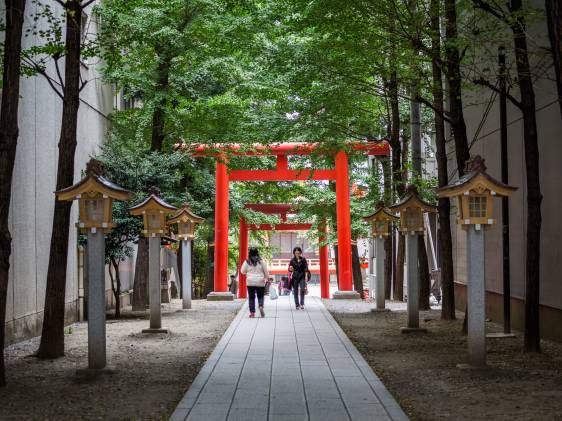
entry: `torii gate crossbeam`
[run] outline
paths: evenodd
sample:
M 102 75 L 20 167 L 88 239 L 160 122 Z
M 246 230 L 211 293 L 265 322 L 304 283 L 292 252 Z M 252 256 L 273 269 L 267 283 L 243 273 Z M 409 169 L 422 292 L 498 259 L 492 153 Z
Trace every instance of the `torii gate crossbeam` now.
M 348 156 L 345 150 L 335 151 L 335 168 L 315 170 L 289 170 L 288 165 L 288 155 L 307 155 L 316 152 L 328 154 L 321 150 L 321 145 L 314 143 L 276 143 L 269 145 L 256 145 L 252 150 L 244 151 L 241 145 L 200 145 L 191 149 L 183 145 L 176 145 L 176 149 L 190 150 L 194 155 L 205 156 L 213 155 L 220 156 L 216 163 L 215 229 L 214 291 L 208 295 L 208 299 L 213 300 L 234 299 L 227 288 L 228 268 L 229 181 L 286 181 L 309 180 L 336 180 L 336 209 L 338 244 L 338 283 L 340 290 L 334 294 L 334 298 L 358 298 L 358 293 L 353 291 L 352 272 L 350 206 L 349 189 Z M 277 166 L 275 170 L 234 170 L 229 174 L 225 155 L 227 152 L 248 156 L 254 155 L 277 156 Z M 384 142 L 354 142 L 349 145 L 352 149 L 364 151 L 370 155 L 389 155 L 389 144 Z

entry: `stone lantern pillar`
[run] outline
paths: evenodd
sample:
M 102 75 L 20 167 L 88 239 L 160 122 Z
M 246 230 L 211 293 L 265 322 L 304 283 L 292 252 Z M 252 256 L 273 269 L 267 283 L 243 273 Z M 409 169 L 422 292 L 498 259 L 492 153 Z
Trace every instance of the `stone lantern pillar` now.
M 177 237 L 181 240 L 182 254 L 182 278 L 181 282 L 182 294 L 182 309 L 191 309 L 192 279 L 192 270 L 191 253 L 192 241 L 195 236 L 195 226 L 205 221 L 204 219 L 194 214 L 186 202 L 182 208 L 177 211 L 167 222 L 168 226 L 177 226 Z
M 439 189 L 437 194 L 441 197 L 457 198 L 458 204 L 458 222 L 467 232 L 467 290 L 469 366 L 476 367 L 482 367 L 486 365 L 485 325 L 485 230 L 496 222 L 493 218 L 493 197 L 508 197 L 516 188 L 504 184 L 487 174 L 483 159 L 477 155 L 468 160 L 466 164 L 465 175 L 458 180 Z
M 102 163 L 92 158 L 87 165 L 85 177 L 77 183 L 65 189 L 55 192 L 57 200 L 66 201 L 79 200 L 79 221 L 77 225 L 80 230 L 87 235 L 87 243 L 86 254 L 88 273 L 88 370 L 100 370 L 106 367 L 105 284 L 105 242 L 104 233 L 109 232 L 114 225 L 112 221 L 112 206 L 113 200 L 130 200 L 131 192 L 113 183 L 104 177 L 104 171 Z
M 409 185 L 405 195 L 400 202 L 390 207 L 390 210 L 400 213 L 400 229 L 406 236 L 407 270 L 407 301 L 408 323 L 407 327 L 400 328 L 402 333 L 419 332 L 424 332 L 427 330 L 419 327 L 419 277 L 418 254 L 418 235 L 422 235 L 424 231 L 423 212 L 436 212 L 436 207 L 422 200 L 419 195 L 415 186 Z
M 150 328 L 142 331 L 144 333 L 167 333 L 168 329 L 162 329 L 161 318 L 161 305 L 160 256 L 161 236 L 164 235 L 166 227 L 166 216 L 178 210 L 174 206 L 170 205 L 160 198 L 160 190 L 156 187 L 149 188 L 149 195 L 145 200 L 129 209 L 130 214 L 136 216 L 143 215 L 144 229 L 142 233 L 149 238 L 149 290 L 150 312 Z
M 387 310 L 385 307 L 384 270 L 385 251 L 384 250 L 384 240 L 392 233 L 392 223 L 400 219 L 392 214 L 385 206 L 383 202 L 379 202 L 375 211 L 372 215 L 363 218 L 364 220 L 371 223 L 371 236 L 375 239 L 376 251 L 376 272 L 375 295 L 376 306 L 374 311 L 383 311 Z M 369 264 L 372 265 L 372 259 Z

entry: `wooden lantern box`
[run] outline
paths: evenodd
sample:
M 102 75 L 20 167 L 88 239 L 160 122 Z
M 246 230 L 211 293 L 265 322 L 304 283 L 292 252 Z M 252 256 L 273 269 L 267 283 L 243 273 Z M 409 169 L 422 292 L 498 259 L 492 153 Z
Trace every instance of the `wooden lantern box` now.
M 405 195 L 400 202 L 388 208 L 392 211 L 400 213 L 400 226 L 399 230 L 404 233 L 416 233 L 424 232 L 424 227 L 423 212 L 437 212 L 437 207 L 422 200 L 419 196 L 415 186 L 409 186 Z
M 385 207 L 383 202 L 379 202 L 375 211 L 372 215 L 364 217 L 363 219 L 371 224 L 372 232 L 372 237 L 385 237 L 391 235 L 391 224 L 400 219 L 394 215 Z
M 483 159 L 479 156 L 475 156 L 467 162 L 465 175 L 458 180 L 437 190 L 440 197 L 457 198 L 458 204 L 458 217 L 457 221 L 465 228 L 472 224 L 478 226 L 483 225 L 487 227 L 495 223 L 493 216 L 493 197 L 508 197 L 516 188 L 504 184 L 487 174 Z
M 112 222 L 112 206 L 113 200 L 129 200 L 131 196 L 131 192 L 113 183 L 104 177 L 103 172 L 103 166 L 99 160 L 91 159 L 87 165 L 85 177 L 77 183 L 69 187 L 55 192 L 58 200 L 65 201 L 79 200 L 79 222 L 76 224 L 81 231 L 100 229 L 111 229 L 114 225 Z
M 160 194 L 159 190 L 155 188 L 151 188 L 149 191 L 150 195 L 142 202 L 137 205 L 130 208 L 128 212 L 132 215 L 137 216 L 143 215 L 144 226 L 143 235 L 147 237 L 160 236 L 164 235 L 166 231 L 166 216 L 178 210 L 177 208 L 165 202 L 159 195 Z

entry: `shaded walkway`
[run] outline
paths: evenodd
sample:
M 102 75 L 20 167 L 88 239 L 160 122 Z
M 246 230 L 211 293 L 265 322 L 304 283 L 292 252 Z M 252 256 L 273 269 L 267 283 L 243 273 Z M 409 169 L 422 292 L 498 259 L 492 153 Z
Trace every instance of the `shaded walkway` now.
M 266 318 L 247 319 L 247 305 L 243 308 L 224 335 L 173 414 L 171 420 L 208 421 L 243 420 L 247 421 L 282 420 L 320 420 L 324 421 L 363 420 L 407 420 L 407 417 L 317 297 L 307 300 L 306 311 L 296 311 L 290 296 L 284 296 L 275 301 L 266 302 Z

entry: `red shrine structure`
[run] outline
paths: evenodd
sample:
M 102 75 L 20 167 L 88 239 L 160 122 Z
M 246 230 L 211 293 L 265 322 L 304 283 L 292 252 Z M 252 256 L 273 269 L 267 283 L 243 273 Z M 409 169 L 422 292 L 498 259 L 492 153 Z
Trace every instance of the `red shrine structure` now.
M 248 224 L 242 217 L 240 221 L 239 262 L 240 267 L 247 255 L 248 245 L 248 232 L 260 230 L 273 231 L 285 231 L 308 230 L 312 229 L 312 224 L 308 223 L 287 223 L 287 214 L 294 211 L 293 206 L 288 204 L 246 204 L 246 208 L 266 214 L 279 214 L 283 223 L 275 224 Z M 326 225 L 319 225 L 319 236 L 320 244 L 319 248 L 320 262 L 320 276 L 321 298 L 329 298 L 329 284 L 328 247 L 325 243 L 327 236 Z M 246 276 L 240 273 L 239 280 L 239 298 L 247 298 L 246 283 Z M 285 267 L 283 272 L 287 273 L 287 267 Z
M 233 300 L 233 296 L 228 290 L 228 256 L 229 206 L 229 183 L 235 181 L 282 181 L 331 180 L 336 182 L 336 208 L 338 247 L 338 282 L 340 290 L 335 292 L 333 298 L 358 298 L 358 293 L 353 291 L 351 245 L 350 194 L 348 167 L 348 153 L 342 149 L 337 151 L 327 150 L 320 143 L 293 142 L 291 143 L 275 143 L 268 145 L 259 144 L 249 147 L 237 144 L 198 145 L 192 148 L 184 144 L 175 146 L 179 150 L 185 150 L 196 156 L 216 156 L 215 238 L 214 289 L 208 296 L 208 300 Z M 228 170 L 228 154 L 243 156 L 275 156 L 277 160 L 276 168 L 271 170 Z M 288 165 L 288 157 L 298 155 L 310 155 L 314 153 L 325 155 L 333 154 L 335 159 L 335 169 L 323 169 L 291 170 Z M 363 152 L 369 155 L 389 156 L 390 149 L 386 140 L 376 142 L 351 142 L 347 145 L 348 149 Z

